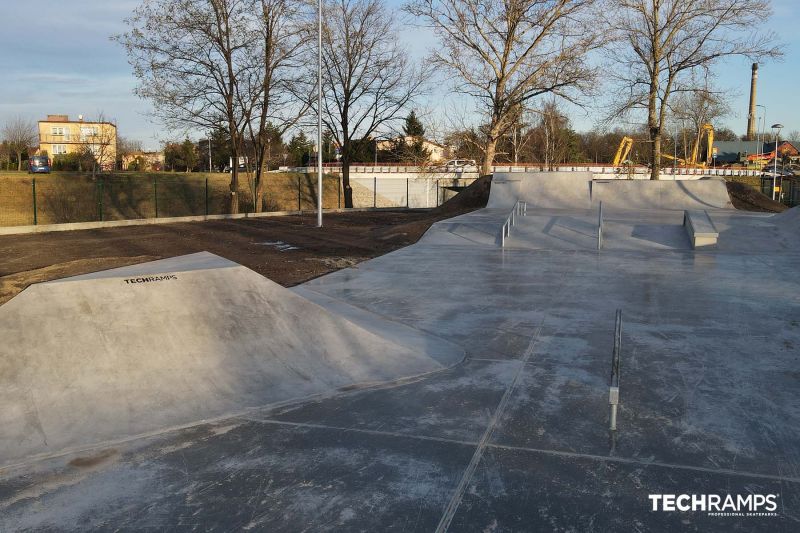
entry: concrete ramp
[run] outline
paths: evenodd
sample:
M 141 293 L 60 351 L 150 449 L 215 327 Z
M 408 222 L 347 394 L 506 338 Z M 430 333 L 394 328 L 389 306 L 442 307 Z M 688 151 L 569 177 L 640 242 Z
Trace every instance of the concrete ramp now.
M 800 206 L 798 206 L 775 215 L 769 218 L 773 223 L 784 228 L 791 229 L 800 230 Z
M 420 244 L 431 245 L 475 245 L 496 246 L 500 244 L 501 228 L 511 208 L 506 209 L 496 208 L 486 208 L 449 219 L 437 222 L 430 227 L 419 241 Z M 511 203 L 512 207 L 516 200 Z
M 526 201 L 529 207 L 538 208 L 567 209 L 587 209 L 591 206 L 590 187 L 592 172 L 537 172 L 535 173 L 496 173 L 493 179 L 492 188 L 488 207 L 506 207 L 511 208 L 517 200 Z M 506 199 L 512 191 L 511 187 L 501 187 L 496 191 L 495 185 L 498 180 L 502 183 L 516 183 L 515 196 L 510 202 Z
M 558 209 L 588 209 L 597 206 L 601 200 L 605 207 L 613 209 L 667 210 L 734 209 L 723 179 L 662 181 L 616 179 L 592 180 L 592 172 L 537 172 L 533 173 L 498 173 L 494 175 L 488 208 L 511 209 L 517 200 L 526 201 L 529 208 Z
M 218 417 L 256 407 L 333 393 L 344 387 L 389 381 L 439 370 L 460 361 L 460 355 L 417 339 L 409 348 L 400 344 L 401 334 L 389 341 L 237 264 L 206 252 L 31 286 L 0 308 L 0 429 L 0 465 L 14 463 L 37 454 L 53 453 Z
M 605 208 L 618 209 L 634 209 L 651 210 L 655 209 L 678 210 L 733 209 L 724 180 L 720 179 L 704 180 L 661 181 L 641 180 L 597 180 L 592 183 L 592 204 L 597 205 L 601 200 Z

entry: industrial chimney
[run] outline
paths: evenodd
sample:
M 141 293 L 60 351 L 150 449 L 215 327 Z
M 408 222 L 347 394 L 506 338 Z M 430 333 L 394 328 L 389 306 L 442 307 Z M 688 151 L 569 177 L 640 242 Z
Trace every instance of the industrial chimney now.
M 753 62 L 752 67 L 749 109 L 746 140 L 751 141 L 756 139 L 756 94 L 758 74 L 758 64 Z

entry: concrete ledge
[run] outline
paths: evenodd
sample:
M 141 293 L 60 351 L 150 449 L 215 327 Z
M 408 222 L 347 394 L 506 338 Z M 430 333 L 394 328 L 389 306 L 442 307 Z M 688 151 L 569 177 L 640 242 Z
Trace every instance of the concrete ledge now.
M 69 231 L 155 224 L 162 224 L 216 220 L 224 220 L 250 218 L 257 218 L 316 214 L 316 210 L 296 211 L 276 211 L 257 213 L 249 213 L 176 217 L 153 218 L 147 219 L 134 219 L 55 224 L 0 227 L 0 236 L 63 231 Z M 322 213 L 366 212 L 371 211 L 426 211 L 434 208 L 383 207 L 385 208 L 350 208 L 325 209 Z
M 683 225 L 687 232 L 693 249 L 701 247 L 711 247 L 716 246 L 719 234 L 708 214 L 705 210 L 685 210 Z

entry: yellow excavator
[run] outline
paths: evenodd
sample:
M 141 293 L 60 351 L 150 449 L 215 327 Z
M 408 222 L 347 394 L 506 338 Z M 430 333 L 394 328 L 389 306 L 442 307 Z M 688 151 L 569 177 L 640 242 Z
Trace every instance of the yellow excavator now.
M 667 159 L 677 161 L 679 165 L 690 166 L 699 166 L 706 167 L 711 161 L 713 153 L 714 130 L 712 124 L 702 124 L 700 131 L 694 142 L 691 157 L 687 160 L 664 153 L 660 155 Z M 635 140 L 625 135 L 621 140 L 613 161 L 613 166 L 618 166 L 626 161 L 629 155 Z M 706 158 L 704 162 L 698 162 L 698 154 L 703 135 L 707 136 Z
M 626 161 L 634 143 L 634 139 L 625 135 L 621 140 L 617 151 L 614 157 L 613 162 L 613 166 L 619 166 L 622 162 Z

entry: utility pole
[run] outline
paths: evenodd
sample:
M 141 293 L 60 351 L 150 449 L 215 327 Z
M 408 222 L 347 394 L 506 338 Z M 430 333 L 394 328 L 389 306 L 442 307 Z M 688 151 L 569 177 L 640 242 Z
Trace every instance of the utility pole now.
M 317 227 L 321 228 L 323 225 L 322 215 L 323 205 L 323 182 L 322 159 L 322 0 L 318 0 L 318 95 L 318 120 L 317 143 L 317 159 L 318 181 Z
M 209 135 L 208 143 L 209 155 L 209 173 L 213 172 L 212 171 L 212 161 L 211 142 L 211 135 Z

